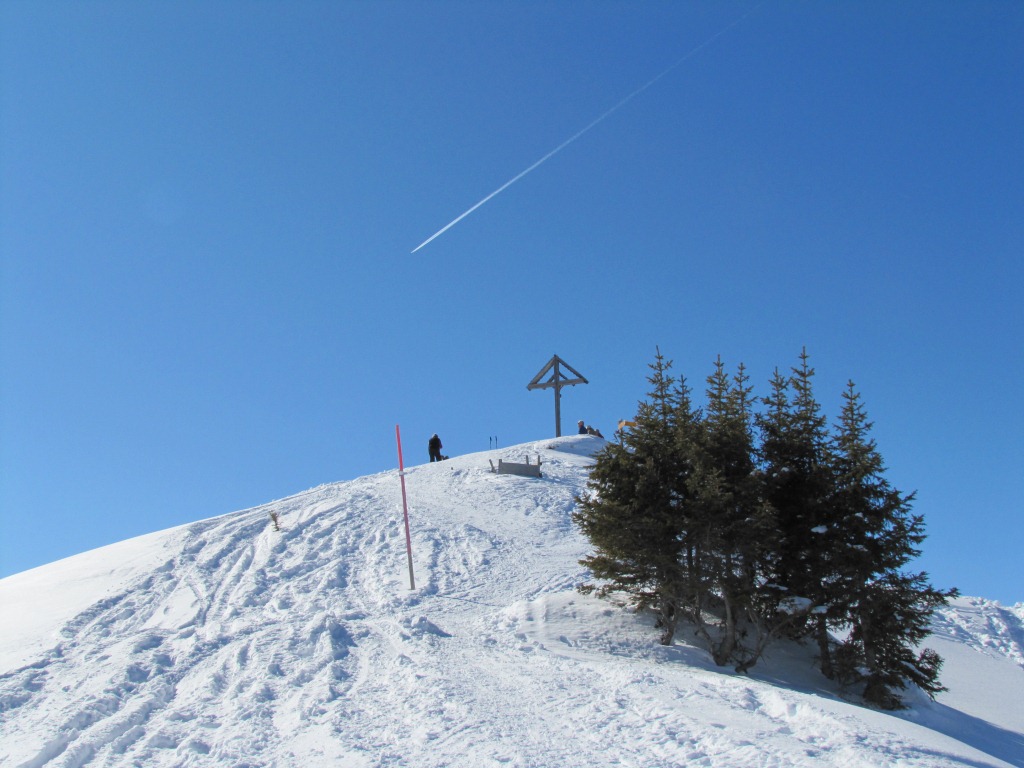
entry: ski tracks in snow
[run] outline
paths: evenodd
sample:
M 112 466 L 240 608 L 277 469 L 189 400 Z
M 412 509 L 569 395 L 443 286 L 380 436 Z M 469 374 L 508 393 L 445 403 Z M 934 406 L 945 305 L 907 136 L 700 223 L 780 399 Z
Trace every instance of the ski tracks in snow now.
M 401 762 L 400 751 L 432 744 L 455 761 L 472 753 L 481 765 L 509 763 L 503 712 L 515 698 L 515 675 L 490 690 L 478 713 L 465 702 L 474 700 L 482 669 L 465 659 L 496 640 L 481 641 L 482 620 L 513 600 L 572 585 L 562 572 L 571 495 L 557 478 L 583 463 L 575 457 L 564 467 L 549 461 L 546 481 L 490 474 L 479 461 L 457 460 L 410 469 L 409 483 L 419 590 L 409 592 L 405 574 L 397 476 L 394 472 L 321 488 L 266 506 L 193 524 L 176 555 L 155 571 L 78 615 L 64 627 L 62 642 L 39 661 L 0 678 L 0 708 L 19 714 L 2 732 L 2 762 L 26 768 L 119 765 L 290 764 L 298 747 L 309 757 L 379 765 Z M 283 530 L 274 532 L 269 512 L 275 512 Z M 516 729 L 518 742 L 529 741 L 526 727 Z
M 345 567 L 335 558 L 319 556 L 338 544 L 312 520 L 304 526 L 312 530 L 311 547 L 287 548 L 288 531 L 278 534 L 270 527 L 266 507 L 193 525 L 178 556 L 150 575 L 80 614 L 63 629 L 64 640 L 40 661 L 0 678 L 2 710 L 22 709 L 14 731 L 3 730 L 3 745 L 12 752 L 0 762 L 29 768 L 97 764 L 197 765 L 207 763 L 211 753 L 238 766 L 276 740 L 271 723 L 277 697 L 300 690 L 300 698 L 316 689 L 304 687 L 319 677 L 323 698 L 331 697 L 333 681 L 346 676 L 337 668 L 352 640 L 326 604 L 308 613 L 302 603 L 344 586 Z M 251 743 L 221 743 L 216 736 L 225 723 L 208 713 L 224 711 L 224 718 L 259 723 Z M 279 515 L 310 510 L 319 500 L 306 497 L 279 504 Z M 330 500 L 332 489 L 322 489 L 319 501 Z
M 584 482 L 589 444 L 571 438 L 522 446 L 501 455 L 510 462 L 541 454 L 543 479 L 492 474 L 482 454 L 410 468 L 407 479 L 417 589 L 409 590 L 399 480 L 396 471 L 318 488 L 285 500 L 189 526 L 182 544 L 162 566 L 84 611 L 65 626 L 62 641 L 36 662 L 0 677 L 0 764 L 30 768 L 82 768 L 86 766 L 210 766 L 291 768 L 299 765 L 562 768 L 900 765 L 909 768 L 965 764 L 940 751 L 921 751 L 886 728 L 886 718 L 829 698 L 811 703 L 807 695 L 712 669 L 704 653 L 686 645 L 661 648 L 641 617 L 573 591 L 586 576 L 576 564 L 588 547 L 571 523 L 572 498 Z M 269 513 L 276 513 L 282 529 L 275 532 Z

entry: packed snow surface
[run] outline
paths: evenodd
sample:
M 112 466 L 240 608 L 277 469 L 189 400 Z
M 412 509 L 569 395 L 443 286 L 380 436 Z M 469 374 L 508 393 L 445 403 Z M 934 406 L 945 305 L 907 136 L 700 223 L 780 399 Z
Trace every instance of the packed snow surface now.
M 590 549 L 569 518 L 600 438 L 583 436 L 553 439 L 407 469 L 415 587 L 410 589 L 398 471 L 320 487 L 278 502 L 134 539 L 0 580 L 0 766 L 98 766 L 346 766 L 595 768 L 693 766 L 970 766 L 1024 766 L 1024 605 L 1008 608 L 980 599 L 961 599 L 937 615 L 931 645 L 947 659 L 942 679 L 951 690 L 934 701 L 911 695 L 910 709 L 893 715 L 866 708 L 816 673 L 808 649 L 780 644 L 746 677 L 715 667 L 684 630 L 674 646 L 661 647 L 649 618 L 575 591 L 588 575 L 577 562 Z M 527 460 L 542 460 L 542 478 L 493 474 L 490 462 Z

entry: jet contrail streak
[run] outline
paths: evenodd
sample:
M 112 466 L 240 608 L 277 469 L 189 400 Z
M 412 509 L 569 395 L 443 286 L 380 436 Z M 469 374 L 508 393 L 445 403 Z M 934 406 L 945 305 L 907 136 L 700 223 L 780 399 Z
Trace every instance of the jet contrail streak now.
M 758 8 L 761 3 L 691 50 L 667 68 L 650 80 L 626 96 L 613 106 L 576 133 L 521 172 L 482 199 L 432 235 L 410 252 L 415 253 L 513 184 L 528 174 L 610 116 L 636 97 L 732 28 L 740 23 Z

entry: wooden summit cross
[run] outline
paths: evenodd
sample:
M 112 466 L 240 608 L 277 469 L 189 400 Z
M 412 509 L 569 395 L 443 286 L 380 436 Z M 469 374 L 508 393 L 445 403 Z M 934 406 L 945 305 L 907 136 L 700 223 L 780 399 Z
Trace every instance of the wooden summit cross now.
M 555 415 L 556 437 L 561 437 L 560 408 L 560 387 L 589 383 L 585 377 L 560 358 L 555 354 L 551 359 L 531 381 L 528 385 L 528 390 L 553 388 L 555 396 Z M 567 378 L 560 370 L 561 365 L 577 377 L 573 379 Z M 551 371 L 551 376 L 545 382 L 540 380 Z

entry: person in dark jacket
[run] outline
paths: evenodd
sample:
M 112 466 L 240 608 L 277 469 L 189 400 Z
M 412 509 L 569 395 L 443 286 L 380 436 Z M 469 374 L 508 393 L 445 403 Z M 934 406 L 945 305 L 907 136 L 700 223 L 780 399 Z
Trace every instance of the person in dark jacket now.
M 440 462 L 443 458 L 441 453 L 442 445 L 441 441 L 438 435 L 434 433 L 428 442 L 428 449 L 431 463 L 436 461 Z
M 585 435 L 583 434 L 588 434 L 587 428 L 585 425 L 583 420 L 578 421 L 578 434 Z

